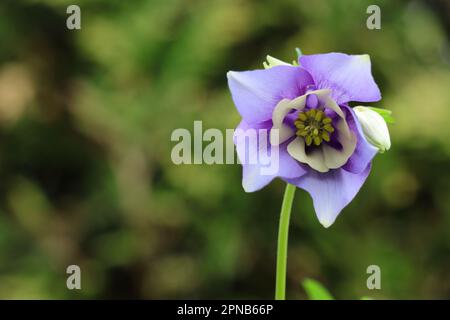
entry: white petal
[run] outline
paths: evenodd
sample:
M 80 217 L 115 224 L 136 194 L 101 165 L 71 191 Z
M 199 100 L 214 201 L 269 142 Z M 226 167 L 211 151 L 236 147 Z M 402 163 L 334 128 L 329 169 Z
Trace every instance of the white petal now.
M 319 100 L 324 103 L 325 107 L 330 109 L 337 113 L 341 118 L 345 119 L 345 116 L 342 110 L 337 104 L 330 96 L 329 94 L 325 94 L 327 95 L 319 96 Z M 323 90 L 319 90 L 317 91 L 321 91 Z
M 303 138 L 297 137 L 288 145 L 287 150 L 290 155 L 299 162 L 308 164 L 312 168 L 320 172 L 326 172 L 330 170 L 325 164 L 324 156 L 321 148 L 316 148 L 310 153 L 306 155 L 305 148 L 305 143 Z
M 338 139 L 342 146 L 342 150 L 337 150 L 331 147 L 325 143 L 323 145 L 323 151 L 325 163 L 326 166 L 331 169 L 335 169 L 339 168 L 345 164 L 353 153 L 356 147 L 356 138 L 355 134 L 350 131 L 346 122 L 343 118 L 337 124 L 336 128 L 339 133 Z
M 291 100 L 287 99 L 282 99 L 277 105 L 274 109 L 272 117 L 273 126 L 270 132 L 270 145 L 276 146 L 284 142 L 294 135 L 294 130 L 288 126 L 283 123 L 285 117 L 292 109 Z M 274 130 L 278 130 L 278 136 L 275 134 Z

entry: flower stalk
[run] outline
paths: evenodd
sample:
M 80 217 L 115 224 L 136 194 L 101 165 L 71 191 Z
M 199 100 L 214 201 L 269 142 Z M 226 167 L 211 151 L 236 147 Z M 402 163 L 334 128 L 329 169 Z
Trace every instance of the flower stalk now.
M 276 273 L 276 277 L 275 300 L 285 300 L 286 284 L 287 255 L 288 243 L 288 238 L 290 218 L 291 210 L 296 188 L 296 186 L 288 183 L 286 187 L 281 208 L 279 225 L 278 238 L 277 256 Z

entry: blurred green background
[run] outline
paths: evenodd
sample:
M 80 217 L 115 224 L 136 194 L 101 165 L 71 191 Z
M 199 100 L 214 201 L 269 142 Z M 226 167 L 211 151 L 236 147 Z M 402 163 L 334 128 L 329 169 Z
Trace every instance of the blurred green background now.
M 72 0 L 2 0 L 0 4 L 0 298 L 273 298 L 278 214 L 285 185 L 278 180 L 259 192 L 247 195 L 242 189 L 240 165 L 174 165 L 171 161 L 171 132 L 176 128 L 193 128 L 193 120 L 203 120 L 203 128 L 235 128 L 240 118 L 233 104 L 226 83 L 226 71 L 261 68 L 266 53 L 291 62 L 297 46 L 306 54 L 336 51 L 371 55 L 374 76 L 383 94 L 383 101 L 372 105 L 393 110 L 397 123 L 391 126 L 392 150 L 375 158 L 372 173 L 354 201 L 345 209 L 330 229 L 324 229 L 316 219 L 308 193 L 298 190 L 293 208 L 288 265 L 288 298 L 305 299 L 301 283 L 306 276 L 322 282 L 338 299 L 352 299 L 367 295 L 377 299 L 430 298 L 450 298 L 450 90 L 449 52 L 450 4 L 447 0 L 422 1 L 178 0 L 76 0 L 82 11 L 82 31 L 66 30 L 66 9 Z M 66 287 L 66 266 L 77 263 L 82 269 L 82 291 L 69 291 Z M 370 291 L 366 286 L 366 268 L 373 263 L 382 267 L 382 289 Z M 382 30 L 366 29 L 366 9 L 371 3 L 381 6 Z

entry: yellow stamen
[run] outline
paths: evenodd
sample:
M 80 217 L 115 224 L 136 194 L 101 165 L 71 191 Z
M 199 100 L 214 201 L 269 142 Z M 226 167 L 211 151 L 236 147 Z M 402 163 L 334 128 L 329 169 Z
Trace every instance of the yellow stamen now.
M 308 111 L 303 111 L 298 114 L 298 118 L 294 122 L 297 129 L 296 135 L 305 139 L 306 146 L 310 146 L 314 143 L 315 146 L 320 146 L 323 141 L 330 142 L 330 134 L 334 132 L 334 129 L 331 118 L 326 116 L 323 110 L 317 109 L 312 109 Z

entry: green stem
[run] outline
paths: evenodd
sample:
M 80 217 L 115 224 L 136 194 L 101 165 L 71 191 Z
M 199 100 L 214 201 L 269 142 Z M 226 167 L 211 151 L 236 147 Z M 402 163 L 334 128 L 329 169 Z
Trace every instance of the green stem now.
M 287 184 L 284 195 L 280 214 L 280 218 L 278 236 L 277 261 L 276 270 L 276 279 L 275 300 L 285 300 L 286 282 L 287 251 L 288 245 L 288 235 L 289 229 L 290 215 L 296 187 L 291 184 Z

